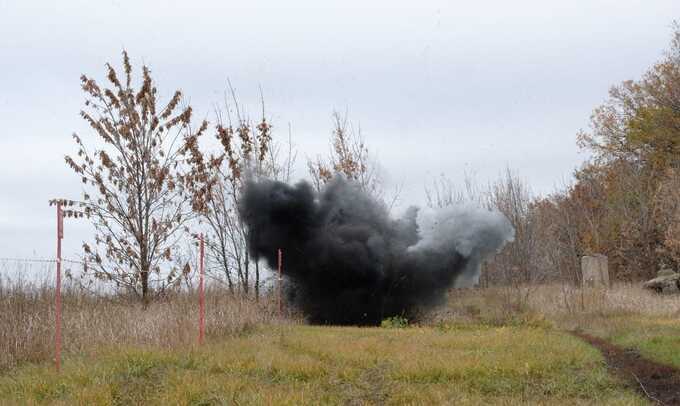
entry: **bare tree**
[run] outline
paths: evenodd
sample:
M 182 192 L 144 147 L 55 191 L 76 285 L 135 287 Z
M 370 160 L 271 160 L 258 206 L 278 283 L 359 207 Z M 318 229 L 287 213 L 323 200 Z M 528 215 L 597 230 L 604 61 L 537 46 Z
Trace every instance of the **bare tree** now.
M 540 242 L 537 228 L 538 224 L 533 212 L 534 199 L 527 185 L 514 173 L 508 168 L 501 177 L 484 188 L 480 186 L 470 174 L 465 174 L 463 185 L 458 187 L 451 179 L 444 176 L 435 179 L 425 189 L 428 207 L 443 207 L 459 204 L 472 204 L 492 210 L 499 210 L 508 218 L 515 230 L 515 240 L 506 246 L 504 250 L 486 263 L 480 281 L 485 284 L 499 284 L 507 286 L 527 285 L 545 278 L 547 269 L 541 261 Z
M 221 142 L 222 150 L 218 156 L 211 156 L 211 174 L 203 178 L 216 180 L 210 188 L 210 195 L 206 202 L 203 218 L 209 230 L 208 253 L 209 271 L 222 276 L 231 291 L 249 294 L 252 286 L 256 298 L 259 297 L 262 275 L 259 261 L 252 260 L 248 247 L 248 235 L 249 231 L 238 215 L 238 206 L 243 185 L 247 179 L 262 176 L 273 179 L 288 181 L 291 173 L 291 168 L 295 158 L 289 131 L 287 148 L 282 150 L 281 144 L 272 139 L 272 127 L 265 115 L 264 102 L 262 102 L 262 116 L 258 122 L 254 123 L 242 115 L 240 108 L 230 84 L 230 91 L 237 117 L 232 121 L 228 102 L 224 111 L 217 110 L 216 138 Z
M 540 199 L 532 203 L 531 211 L 536 225 L 538 258 L 540 269 L 553 271 L 555 279 L 575 285 L 580 286 L 581 280 L 580 265 L 581 247 L 579 239 L 579 219 L 582 215 L 578 209 L 560 193 Z
M 435 208 L 440 208 L 463 203 L 473 203 L 482 206 L 487 206 L 487 201 L 486 192 L 481 190 L 473 175 L 469 173 L 465 173 L 463 177 L 463 185 L 459 186 L 451 179 L 442 174 L 442 175 L 432 180 L 431 183 L 425 186 L 426 203 L 428 207 Z
M 77 157 L 65 156 L 66 163 L 80 176 L 85 188 L 83 196 L 84 213 L 90 218 L 95 230 L 95 244 L 83 243 L 84 252 L 94 276 L 108 281 L 137 295 L 146 303 L 153 294 L 158 294 L 179 281 L 182 271 L 173 266 L 173 252 L 187 222 L 201 203 L 205 190 L 198 186 L 196 177 L 186 168 L 195 157 L 192 153 L 201 135 L 208 127 L 204 120 L 196 132 L 191 129 L 191 106 L 179 107 L 183 96 L 178 90 L 164 107 L 158 106 L 157 91 L 147 66 L 143 66 L 141 86 L 137 89 L 132 84 L 132 69 L 128 55 L 124 50 L 123 55 L 124 77 L 120 80 L 115 69 L 107 63 L 109 87 L 102 87 L 95 80 L 82 75 L 82 88 L 86 95 L 85 109 L 80 114 L 94 131 L 99 143 L 94 149 L 89 149 L 79 135 L 72 135 L 78 147 Z
M 384 186 L 378 170 L 378 165 L 371 158 L 362 136 L 360 127 L 353 128 L 348 121 L 347 115 L 341 115 L 337 112 L 333 114 L 334 128 L 331 138 L 331 149 L 327 160 L 319 156 L 314 160 L 308 160 L 308 168 L 314 186 L 318 191 L 337 174 L 343 176 L 347 179 L 357 183 L 361 189 L 380 200 L 384 198 Z
M 515 229 L 515 240 L 486 265 L 486 278 L 493 278 L 506 285 L 528 285 L 543 279 L 544 275 L 538 268 L 536 259 L 538 255 L 537 244 L 536 222 L 532 214 L 532 195 L 527 185 L 515 174 L 508 167 L 504 174 L 497 180 L 490 185 L 488 193 L 488 207 L 497 209 L 507 217 Z

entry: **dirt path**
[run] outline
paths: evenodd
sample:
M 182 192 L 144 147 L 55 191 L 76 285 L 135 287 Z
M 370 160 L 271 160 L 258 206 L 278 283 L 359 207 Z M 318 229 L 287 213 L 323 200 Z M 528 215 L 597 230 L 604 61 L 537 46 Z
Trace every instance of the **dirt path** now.
M 616 346 L 603 339 L 580 332 L 573 332 L 574 335 L 584 340 L 601 351 L 609 367 L 613 372 L 627 381 L 641 393 L 654 402 L 664 405 L 680 405 L 680 370 L 676 368 L 643 358 L 637 351 Z

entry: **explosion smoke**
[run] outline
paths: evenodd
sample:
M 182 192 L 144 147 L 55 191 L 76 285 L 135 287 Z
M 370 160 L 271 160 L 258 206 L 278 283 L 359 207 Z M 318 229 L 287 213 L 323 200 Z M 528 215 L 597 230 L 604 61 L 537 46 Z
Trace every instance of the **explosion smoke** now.
M 251 255 L 264 259 L 273 270 L 276 266 L 278 248 L 284 252 L 284 274 L 287 278 L 287 293 L 289 301 L 303 312 L 312 323 L 366 325 L 378 324 L 384 318 L 399 315 L 410 317 L 421 308 L 435 305 L 442 301 L 448 288 L 477 283 L 481 261 L 514 239 L 514 230 L 505 216 L 499 212 L 468 206 L 454 206 L 436 210 L 410 207 L 401 219 L 392 219 L 383 205 L 346 180 L 336 176 L 318 195 L 307 182 L 299 182 L 294 186 L 266 179 L 252 180 L 245 185 L 239 208 L 240 216 L 248 227 Z

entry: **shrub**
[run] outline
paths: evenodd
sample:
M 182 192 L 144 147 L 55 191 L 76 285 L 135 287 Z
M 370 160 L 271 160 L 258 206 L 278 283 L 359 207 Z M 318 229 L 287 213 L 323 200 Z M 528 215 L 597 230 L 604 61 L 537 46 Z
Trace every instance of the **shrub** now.
M 383 320 L 382 319 L 381 326 L 383 328 L 404 328 L 408 326 L 408 319 L 402 316 L 396 315 L 398 316 L 389 317 Z

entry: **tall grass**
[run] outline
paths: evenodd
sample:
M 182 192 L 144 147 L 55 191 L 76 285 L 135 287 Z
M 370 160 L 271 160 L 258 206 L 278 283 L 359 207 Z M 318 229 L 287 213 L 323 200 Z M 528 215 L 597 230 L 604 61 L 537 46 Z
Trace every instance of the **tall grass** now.
M 518 323 L 529 323 L 548 324 L 561 329 L 590 329 L 623 318 L 676 318 L 680 316 L 680 295 L 666 295 L 658 294 L 642 288 L 639 284 L 618 283 L 608 288 L 582 288 L 567 284 L 555 283 L 553 284 L 529 285 L 475 289 L 461 289 L 450 291 L 447 304 L 429 314 L 424 321 L 429 324 L 445 322 L 463 323 L 468 322 L 480 322 L 498 325 Z
M 626 314 L 653 317 L 672 317 L 680 315 L 680 296 L 659 294 L 643 288 L 639 284 L 627 283 L 616 283 L 610 288 L 583 288 L 560 284 L 544 285 L 534 289 L 528 300 L 528 305 L 532 308 L 545 314 L 559 316 L 588 313 L 606 315 Z
M 135 345 L 168 348 L 188 347 L 196 343 L 198 332 L 198 298 L 196 293 L 185 292 L 175 293 L 144 308 L 136 299 L 128 297 L 90 292 L 68 283 L 62 291 L 63 309 L 63 346 L 65 354 L 96 351 L 103 347 Z M 0 276 L 0 362 L 0 370 L 5 370 L 23 362 L 39 362 L 53 359 L 55 307 L 53 287 L 44 281 L 11 280 Z M 286 321 L 277 311 L 276 303 L 271 296 L 266 296 L 257 301 L 246 297 L 230 294 L 226 290 L 216 286 L 209 286 L 206 290 L 206 336 L 208 340 L 243 334 L 262 324 L 280 323 Z
M 579 288 L 565 283 L 476 289 L 458 289 L 450 292 L 448 303 L 420 319 L 421 324 L 481 322 L 494 325 L 523 324 L 549 325 L 561 329 L 612 329 L 635 318 L 677 318 L 680 314 L 680 296 L 654 294 L 633 284 L 616 284 L 609 289 Z M 147 346 L 170 349 L 187 349 L 197 342 L 198 297 L 194 291 L 174 293 L 144 308 L 135 298 L 86 290 L 73 283 L 67 283 L 63 291 L 63 334 L 64 354 L 95 352 L 104 347 L 133 346 Z M 54 288 L 51 280 L 0 277 L 0 370 L 5 370 L 24 362 L 44 362 L 54 358 Z M 209 285 L 206 291 L 206 336 L 209 341 L 246 333 L 261 325 L 296 322 L 300 319 L 290 315 L 280 316 L 274 296 L 266 294 L 257 302 L 251 298 L 232 294 L 216 285 Z

